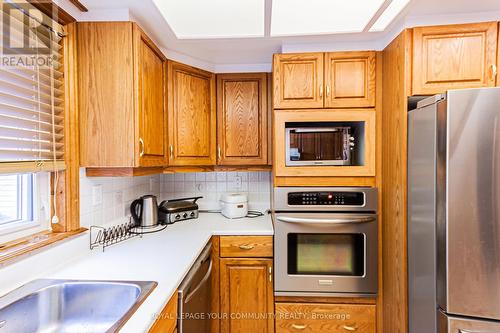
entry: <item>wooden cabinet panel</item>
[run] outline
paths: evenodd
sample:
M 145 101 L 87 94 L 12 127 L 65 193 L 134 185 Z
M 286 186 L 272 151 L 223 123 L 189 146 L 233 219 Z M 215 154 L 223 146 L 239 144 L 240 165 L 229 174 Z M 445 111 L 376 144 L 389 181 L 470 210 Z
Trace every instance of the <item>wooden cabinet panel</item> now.
M 132 42 L 132 24 L 128 22 L 87 22 L 83 23 L 79 22 L 77 26 L 77 44 L 78 75 L 79 87 L 78 91 L 80 131 L 80 166 L 90 166 L 99 167 L 116 166 L 131 167 L 135 165 L 135 114 L 133 88 L 134 80 Z
M 500 78 L 498 75 L 498 71 L 500 68 L 500 34 L 499 32 L 498 36 L 497 51 L 497 64 L 493 74 L 495 75 L 496 79 L 496 85 L 499 86 L 500 86 Z M 500 22 L 497 29 L 500 33 L 500 26 Z
M 495 78 L 492 72 L 492 66 L 496 64 L 497 50 L 497 32 L 498 26 L 497 22 L 485 23 L 424 27 L 413 28 L 413 86 L 412 91 L 413 95 L 422 94 L 430 94 L 441 93 L 449 89 L 488 87 L 495 85 Z
M 273 257 L 273 236 L 220 236 L 220 257 Z
M 78 30 L 78 62 L 80 126 L 80 165 L 87 167 L 113 167 L 117 169 L 143 167 L 160 167 L 166 165 L 165 119 L 166 113 L 164 101 L 165 75 L 164 64 L 166 59 L 161 52 L 136 24 L 129 22 L 79 22 L 77 26 Z
M 354 332 L 359 333 L 375 333 L 376 329 L 376 305 L 352 304 L 325 304 L 303 303 L 276 303 L 276 333 L 291 333 L 302 332 L 321 333 L 325 332 L 338 333 Z
M 225 74 L 217 75 L 217 139 L 218 143 L 217 152 L 219 165 L 263 165 L 267 164 L 267 93 L 267 77 L 266 73 L 250 74 Z
M 272 315 L 274 311 L 273 286 L 272 279 L 272 259 L 220 259 L 220 307 L 222 319 L 220 323 L 221 333 L 274 333 L 274 319 Z
M 139 120 L 138 132 L 138 165 L 143 166 L 159 166 L 166 165 L 166 138 L 165 134 L 166 126 L 166 114 L 164 92 L 165 94 L 165 68 L 164 64 L 166 59 L 162 53 L 146 35 L 136 26 L 134 26 L 136 59 L 137 79 L 137 97 L 136 97 Z
M 176 331 L 177 320 L 177 316 L 178 300 L 177 291 L 175 291 L 174 294 L 158 316 L 155 322 L 149 331 L 149 333 L 172 333 Z
M 274 142 L 275 146 L 274 155 L 274 173 L 275 177 L 345 177 L 375 176 L 375 157 L 376 139 L 375 128 L 376 114 L 374 109 L 324 109 L 320 110 L 274 111 Z M 359 154 L 364 155 L 358 159 L 363 161 L 363 165 L 345 166 L 329 166 L 325 165 L 311 166 L 286 166 L 286 155 L 285 129 L 287 122 L 362 122 L 364 130 L 363 138 L 364 149 L 359 149 Z
M 325 107 L 375 107 L 376 61 L 375 52 L 365 51 L 367 52 L 343 52 L 327 53 L 325 56 L 325 84 L 326 88 L 325 103 Z
M 169 165 L 215 165 L 216 131 L 215 86 L 215 79 L 214 74 L 172 61 L 168 61 L 168 99 L 169 157 Z
M 273 73 L 274 79 L 273 83 L 274 99 L 274 109 L 300 108 L 322 108 L 324 104 L 323 101 L 323 65 L 324 57 L 323 53 L 303 53 L 299 54 L 275 54 L 273 60 Z

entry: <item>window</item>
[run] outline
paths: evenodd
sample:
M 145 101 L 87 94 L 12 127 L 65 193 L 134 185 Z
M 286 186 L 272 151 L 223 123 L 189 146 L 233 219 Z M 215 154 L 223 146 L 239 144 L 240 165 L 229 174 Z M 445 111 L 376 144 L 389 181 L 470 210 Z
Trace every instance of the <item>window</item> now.
M 54 174 L 53 183 L 56 187 L 60 171 L 65 169 L 64 156 L 64 110 L 62 60 L 62 27 L 25 0 L 12 2 L 2 2 L 1 7 L 2 30 L 0 29 L 1 60 L 0 65 L 0 243 L 6 242 L 41 231 L 50 229 L 51 212 L 50 179 Z
M 0 176 L 0 188 L 3 190 L 0 193 L 0 226 L 16 222 L 29 221 L 33 221 L 33 186 L 34 174 L 16 174 L 12 175 L 4 175 Z

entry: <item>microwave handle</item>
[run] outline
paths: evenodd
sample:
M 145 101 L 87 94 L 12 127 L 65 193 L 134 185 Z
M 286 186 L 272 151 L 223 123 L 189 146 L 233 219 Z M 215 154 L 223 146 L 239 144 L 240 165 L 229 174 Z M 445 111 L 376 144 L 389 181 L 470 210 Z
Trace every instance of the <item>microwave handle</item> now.
M 361 217 L 339 218 L 330 218 L 324 219 L 308 218 L 304 218 L 285 216 L 276 216 L 276 219 L 283 222 L 292 223 L 311 223 L 334 224 L 345 224 L 362 223 L 366 223 L 370 222 L 375 221 L 375 217 Z

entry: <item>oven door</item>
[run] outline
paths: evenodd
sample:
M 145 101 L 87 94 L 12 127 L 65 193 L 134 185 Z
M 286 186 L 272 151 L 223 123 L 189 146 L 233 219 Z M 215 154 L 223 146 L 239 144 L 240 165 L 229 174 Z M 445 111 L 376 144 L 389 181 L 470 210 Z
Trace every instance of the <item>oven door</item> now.
M 328 213 L 287 213 L 274 213 L 275 239 L 275 285 L 276 295 L 299 295 L 303 296 L 327 293 L 332 296 L 357 296 L 372 295 L 377 293 L 377 255 L 378 237 L 377 214 L 350 214 Z

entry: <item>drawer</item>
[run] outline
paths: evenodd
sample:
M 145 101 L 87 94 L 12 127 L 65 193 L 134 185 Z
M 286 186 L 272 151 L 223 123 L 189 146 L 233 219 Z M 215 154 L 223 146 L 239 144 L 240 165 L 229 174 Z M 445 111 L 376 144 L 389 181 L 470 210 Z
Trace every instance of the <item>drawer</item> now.
M 149 331 L 149 333 L 172 333 L 176 332 L 177 318 L 177 307 L 178 303 L 177 290 L 171 298 L 167 304 L 163 309 L 159 315 L 157 315 L 157 319 Z
M 363 304 L 336 304 L 296 303 L 276 303 L 276 333 L 295 333 L 299 332 L 318 333 L 330 332 L 331 333 L 348 333 L 352 332 L 359 333 L 375 333 L 376 327 L 376 306 Z
M 273 236 L 220 236 L 220 257 L 273 257 Z

